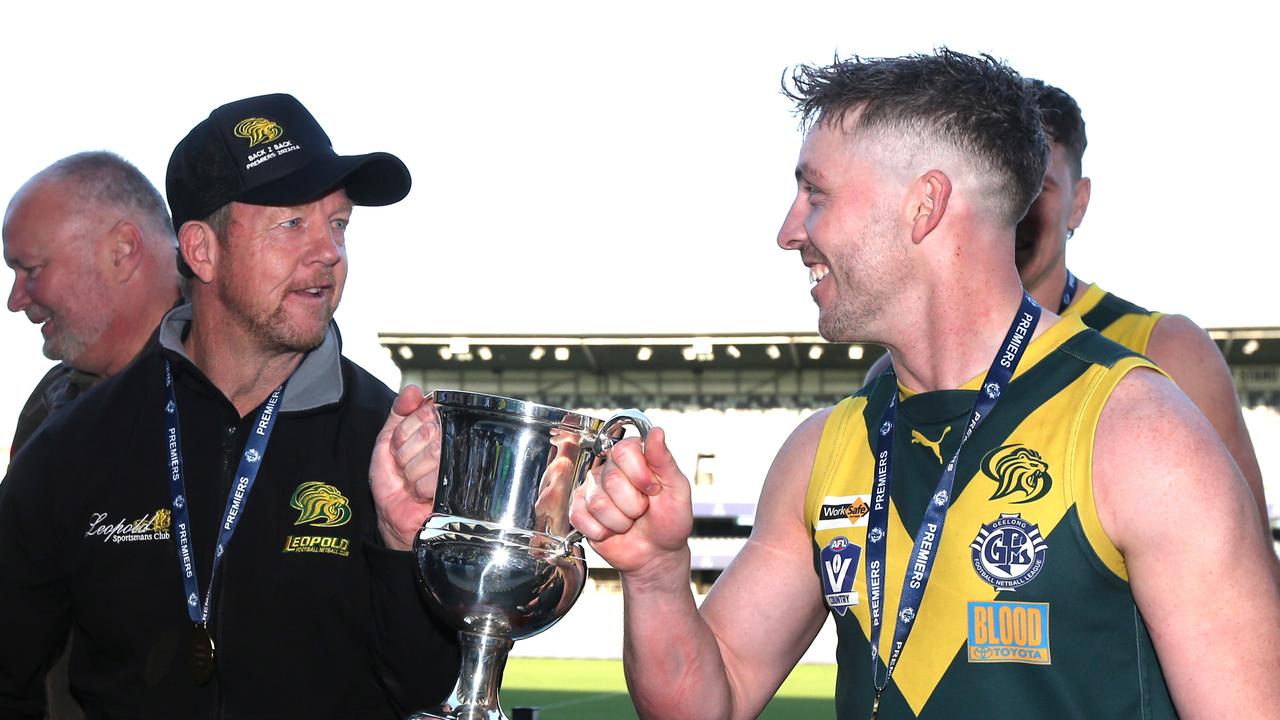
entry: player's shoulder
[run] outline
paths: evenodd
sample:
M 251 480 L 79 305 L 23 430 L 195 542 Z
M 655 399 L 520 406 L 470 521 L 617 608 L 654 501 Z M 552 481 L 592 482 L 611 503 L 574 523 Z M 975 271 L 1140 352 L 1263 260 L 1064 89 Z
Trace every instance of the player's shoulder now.
M 1161 316 L 1155 324 L 1147 350 L 1147 355 L 1159 364 L 1161 359 L 1189 352 L 1201 353 L 1211 351 L 1217 353 L 1217 347 L 1208 332 L 1186 316 L 1177 314 L 1169 314 Z
M 1184 457 L 1189 450 L 1208 452 L 1221 446 L 1214 429 L 1183 391 L 1165 374 L 1150 366 L 1137 366 L 1126 372 L 1109 395 L 1099 417 L 1095 461 L 1155 463 L 1163 467 L 1174 457 Z

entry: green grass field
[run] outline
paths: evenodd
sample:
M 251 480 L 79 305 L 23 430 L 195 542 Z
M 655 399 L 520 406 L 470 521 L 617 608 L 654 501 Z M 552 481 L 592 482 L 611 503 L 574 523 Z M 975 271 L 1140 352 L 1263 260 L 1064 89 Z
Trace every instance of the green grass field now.
M 503 679 L 502 704 L 508 715 L 514 707 L 540 707 L 539 720 L 624 720 L 637 718 L 627 695 L 621 661 L 539 659 L 515 657 L 509 660 Z M 835 665 L 801 665 L 794 670 L 771 703 L 759 717 L 768 720 L 820 720 L 832 718 L 835 675 Z

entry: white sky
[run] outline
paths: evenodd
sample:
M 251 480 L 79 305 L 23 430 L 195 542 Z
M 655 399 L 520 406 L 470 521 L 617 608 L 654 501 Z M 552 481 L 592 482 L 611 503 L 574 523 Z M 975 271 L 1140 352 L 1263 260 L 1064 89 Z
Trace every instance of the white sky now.
M 1095 182 L 1089 215 L 1069 248 L 1074 272 L 1147 307 L 1186 314 L 1206 326 L 1280 325 L 1272 174 L 1280 158 L 1274 138 L 1275 12 L 1219 1 L 1180 11 L 1180 3 L 860 2 L 750 4 L 738 2 L 385 3 L 367 0 L 351 3 L 9 3 L 0 13 L 0 205 L 32 174 L 64 155 L 87 149 L 111 149 L 134 161 L 160 188 L 172 146 L 217 104 L 277 90 L 297 95 L 324 125 L 339 152 L 394 151 L 414 173 L 414 191 L 398 206 L 357 210 L 349 237 L 350 276 L 339 318 L 349 355 L 394 385 L 398 374 L 376 343 L 376 332 L 654 332 L 811 331 L 816 317 L 799 257 L 776 248 L 774 236 L 794 193 L 793 166 L 801 138 L 778 82 L 787 65 L 830 61 L 834 54 L 897 55 L 941 46 L 1004 57 L 1023 73 L 1059 85 L 1080 100 L 1090 131 L 1084 170 Z M 50 362 L 41 357 L 39 328 L 8 312 L 0 314 L 0 446 L 7 447 L 18 408 Z

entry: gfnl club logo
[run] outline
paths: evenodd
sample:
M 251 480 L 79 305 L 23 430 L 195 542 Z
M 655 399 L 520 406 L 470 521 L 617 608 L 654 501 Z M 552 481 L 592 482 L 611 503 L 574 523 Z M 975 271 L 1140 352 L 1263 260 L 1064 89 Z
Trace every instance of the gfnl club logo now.
M 997 520 L 982 526 L 970 547 L 973 567 L 980 578 L 998 591 L 1005 590 L 1012 591 L 1033 581 L 1043 569 L 1047 551 L 1047 546 L 1040 533 L 1038 526 L 1021 519 L 1018 513 L 1003 513 Z
M 858 593 L 853 589 L 861 549 L 842 536 L 836 536 L 820 554 L 823 588 L 826 601 L 831 610 L 842 616 L 846 613 L 847 609 L 858 604 Z

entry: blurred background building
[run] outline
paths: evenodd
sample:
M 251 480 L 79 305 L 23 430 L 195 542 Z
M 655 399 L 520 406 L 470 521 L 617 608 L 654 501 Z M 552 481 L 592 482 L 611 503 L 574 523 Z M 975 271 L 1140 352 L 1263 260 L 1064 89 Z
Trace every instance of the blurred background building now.
M 693 485 L 692 585 L 700 600 L 745 542 L 751 530 L 762 482 L 778 448 L 799 422 L 817 409 L 834 404 L 860 387 L 871 364 L 884 352 L 877 346 L 828 343 L 814 333 L 781 332 L 752 334 L 676 335 L 579 335 L 380 333 L 380 340 L 402 372 L 402 384 L 416 383 L 426 389 L 453 388 L 525 399 L 604 418 L 621 408 L 639 407 L 668 432 L 671 449 Z M 1280 515 L 1280 453 L 1273 440 L 1280 436 L 1280 328 L 1222 328 L 1209 331 L 1228 361 L 1262 469 L 1274 528 Z M 621 648 L 621 592 L 617 573 L 588 548 L 589 582 L 582 599 L 554 631 L 517 644 L 515 654 L 544 657 L 619 657 Z M 810 662 L 834 662 L 836 641 L 830 621 L 803 660 Z

